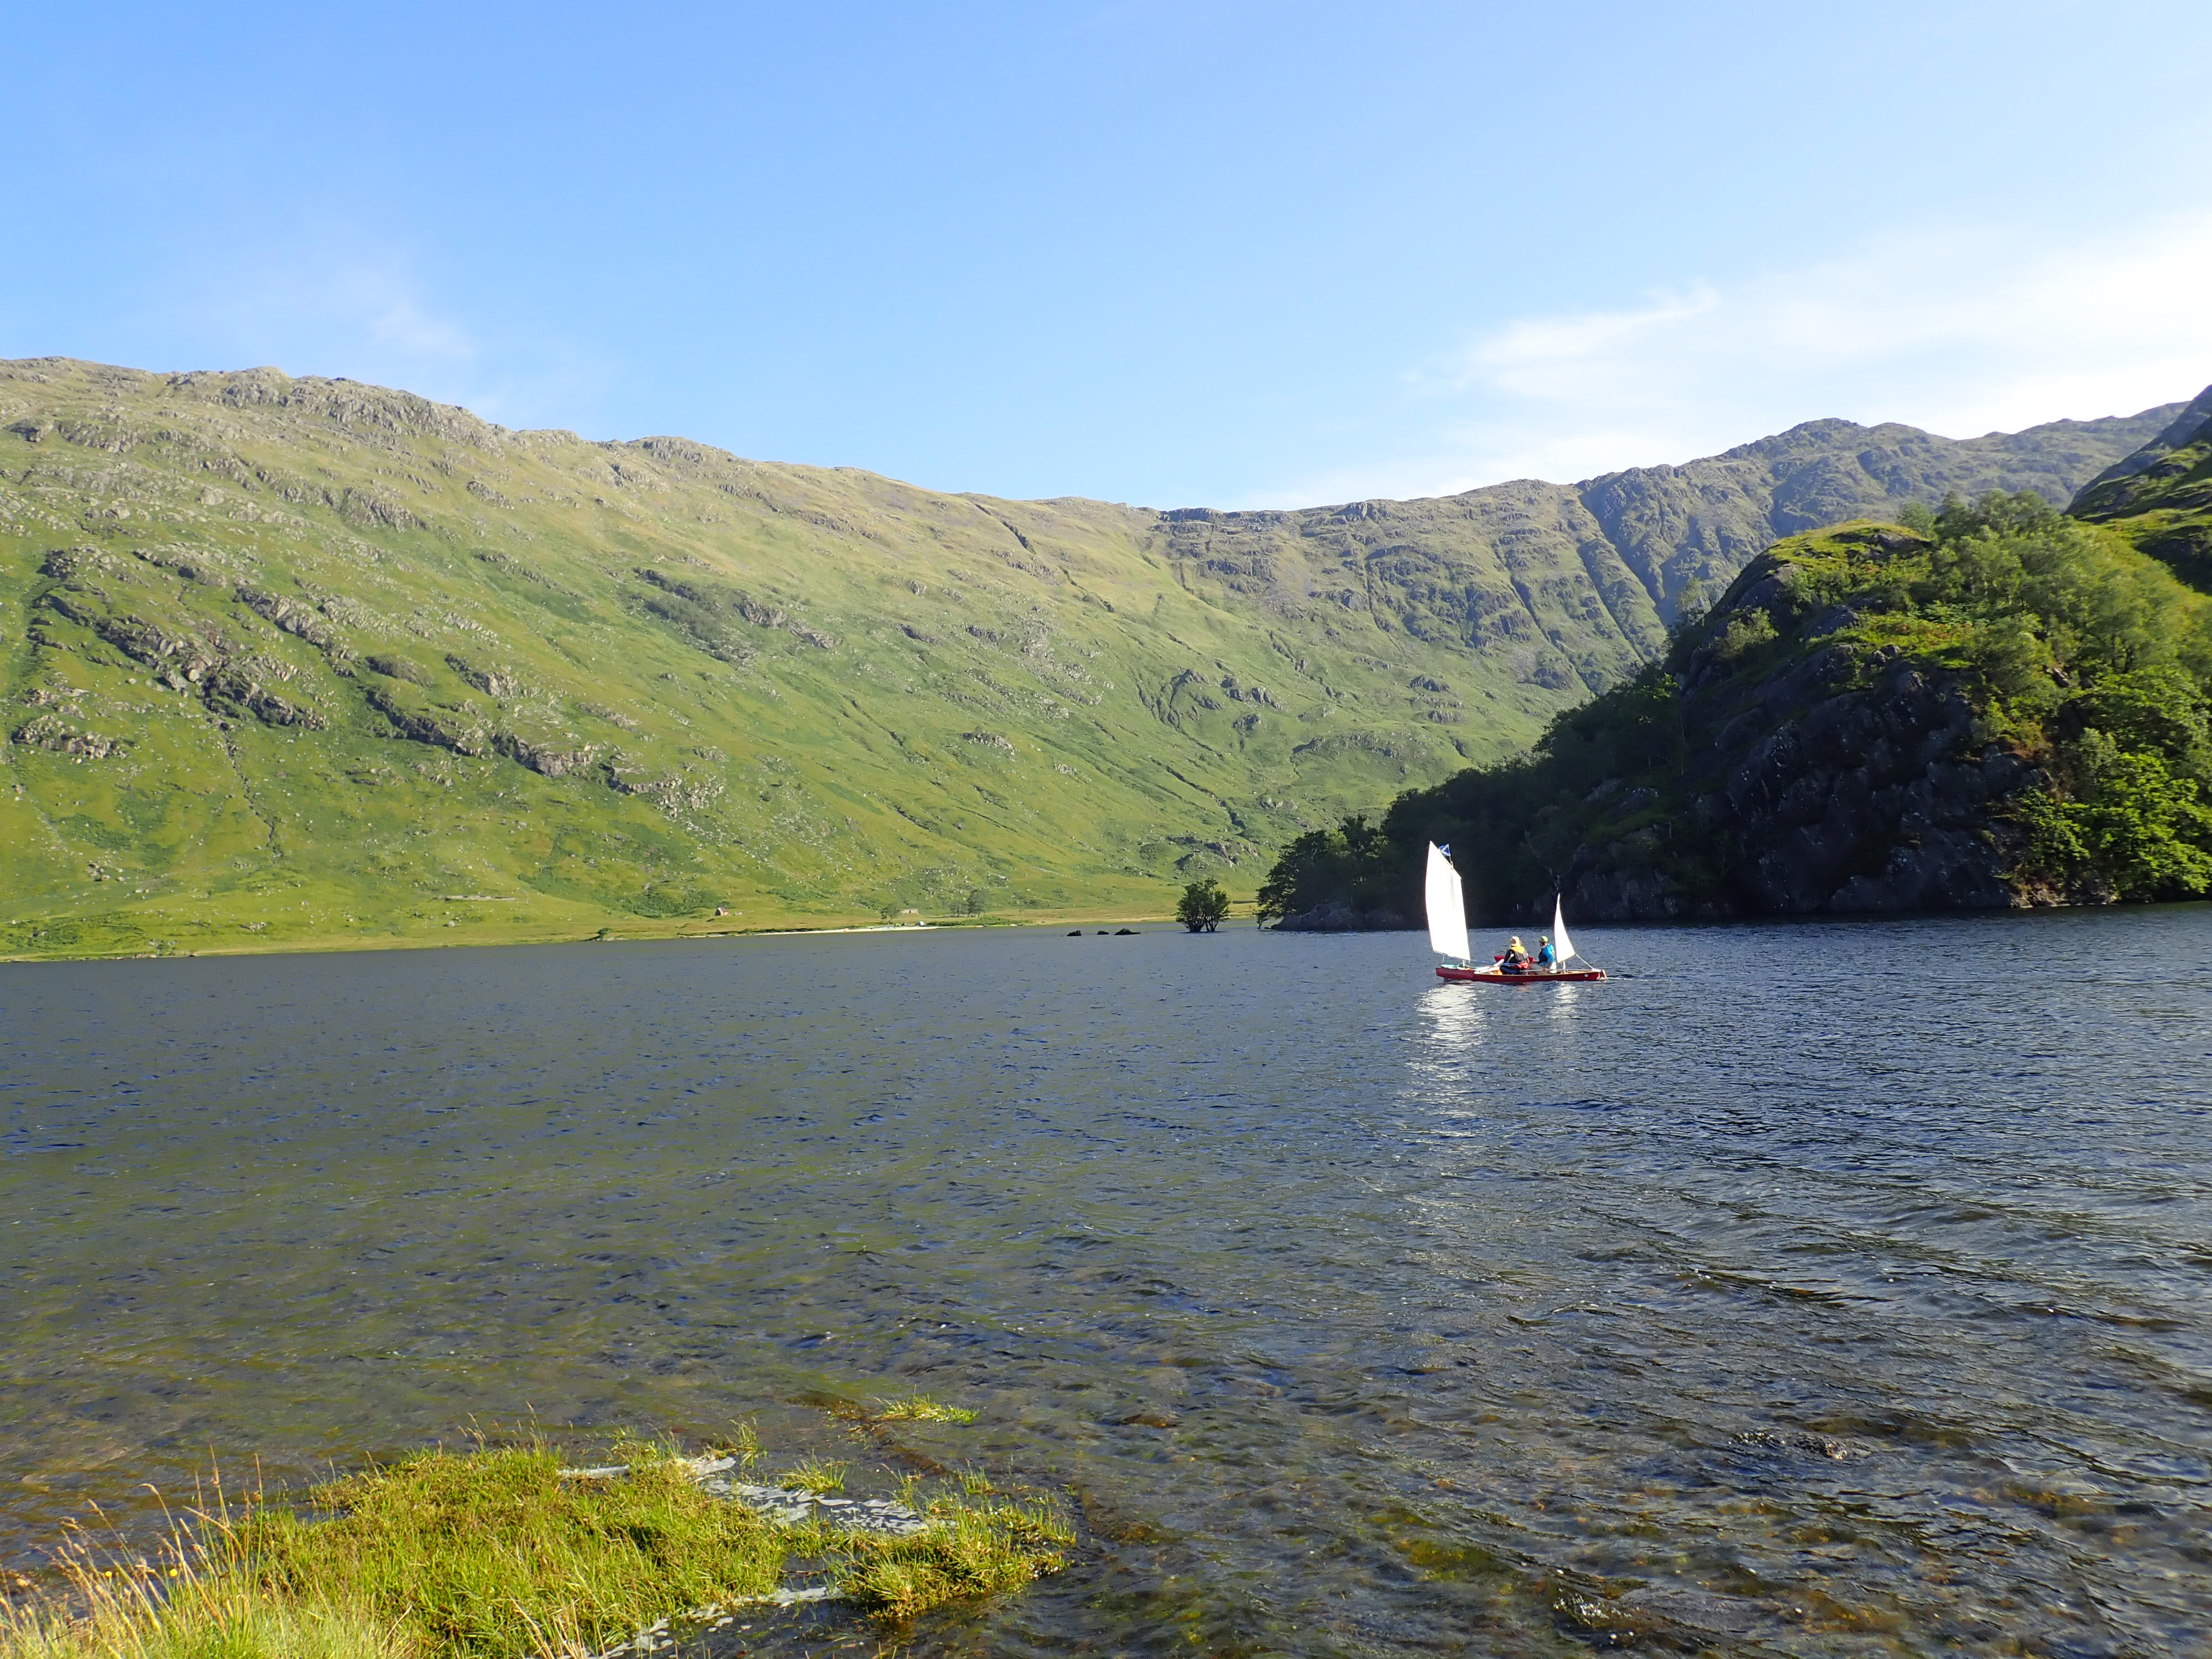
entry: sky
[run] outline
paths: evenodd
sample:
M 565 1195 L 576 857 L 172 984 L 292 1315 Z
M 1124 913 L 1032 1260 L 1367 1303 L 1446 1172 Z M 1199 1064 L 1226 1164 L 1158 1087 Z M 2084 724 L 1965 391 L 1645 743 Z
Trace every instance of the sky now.
M 1571 481 L 1624 466 L 1686 460 L 1817 417 L 1904 421 L 1955 437 L 2185 400 L 2212 380 L 2212 8 L 2197 0 L 1745 3 L 1465 3 L 606 4 L 148 5 L 119 1 L 14 15 L 0 45 L 11 247 L 0 264 L 0 356 L 70 356 L 161 371 L 259 366 L 405 387 L 517 427 L 565 427 L 597 440 L 678 433 L 759 459 L 862 467 L 947 490 L 1242 507 L 1445 493 L 1517 476 Z

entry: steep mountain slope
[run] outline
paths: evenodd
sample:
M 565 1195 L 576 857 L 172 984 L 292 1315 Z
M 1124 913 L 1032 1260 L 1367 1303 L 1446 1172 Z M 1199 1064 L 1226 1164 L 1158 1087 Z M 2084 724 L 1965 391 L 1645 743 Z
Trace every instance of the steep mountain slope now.
M 2033 497 L 1996 495 L 1907 513 L 1904 526 L 1860 521 L 1783 540 L 1745 569 L 1709 615 L 1677 629 L 1663 659 L 1554 724 L 1530 755 L 1400 795 L 1377 825 L 1359 817 L 1292 842 L 1262 888 L 1263 908 L 1294 927 L 1401 927 L 1417 915 L 1426 843 L 1452 846 L 1475 920 L 1543 921 L 1559 893 L 1572 914 L 1592 921 L 1985 908 L 2200 896 L 2212 887 L 2212 600 L 2186 587 L 2113 528 L 2087 528 Z
M 1281 608 L 1315 599 L 1372 611 L 1389 627 L 1416 639 L 1455 639 L 1510 662 L 1518 678 L 1547 686 L 1602 690 L 1651 659 L 1685 598 L 1709 600 L 1775 540 L 1856 517 L 1890 515 L 1907 502 L 1936 503 L 1949 494 L 2033 491 L 2056 506 L 2068 501 L 2085 477 L 2160 430 L 2180 407 L 2168 404 L 2129 418 L 2052 422 L 2020 433 L 1953 441 L 1893 422 L 1868 428 L 1841 420 L 1814 421 L 1704 460 L 1610 474 L 1570 487 L 1524 480 L 1427 501 L 1364 502 L 1304 511 L 1224 513 L 1191 508 L 1163 515 L 1160 529 L 1173 555 L 1224 588 Z
M 0 608 L 9 741 L 0 750 L 0 949 L 33 953 L 739 928 L 922 914 L 1035 915 L 1161 908 L 1168 882 L 1204 869 L 1251 881 L 1255 856 L 1354 805 L 1506 752 L 1650 655 L 1684 585 L 1722 575 L 1806 500 L 1972 487 L 1993 477 L 2068 489 L 2166 425 L 2172 410 L 1955 444 L 1904 429 L 1820 422 L 1710 461 L 1563 489 L 1515 484 L 1440 501 L 1237 515 L 940 495 L 858 471 L 756 464 L 675 438 L 593 445 L 565 433 L 512 432 L 405 393 L 264 371 L 166 376 L 44 359 L 0 366 Z
M 2212 592 L 2212 387 L 2209 387 L 2151 442 L 2094 478 L 2075 498 L 2071 514 L 2086 521 L 2107 525 L 2126 535 L 2137 549 L 2163 562 L 2184 580 L 2202 591 Z

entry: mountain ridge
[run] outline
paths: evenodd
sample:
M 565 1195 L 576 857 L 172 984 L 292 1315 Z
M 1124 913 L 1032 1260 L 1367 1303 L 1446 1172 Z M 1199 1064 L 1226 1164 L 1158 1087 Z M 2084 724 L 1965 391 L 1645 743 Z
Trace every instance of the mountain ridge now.
M 410 393 L 265 369 L 168 374 L 44 358 L 0 365 L 0 608 L 9 741 L 0 746 L 0 951 L 24 954 L 532 938 L 842 923 L 908 916 L 1158 913 L 1175 881 L 1206 872 L 1249 886 L 1264 853 L 1358 803 L 1511 751 L 1556 714 L 1648 661 L 1691 584 L 1722 581 L 1771 541 L 1774 518 L 1899 490 L 1929 496 L 1996 479 L 2086 480 L 2171 421 L 2172 410 L 1959 441 L 1893 427 L 1798 428 L 1708 460 L 1573 486 L 1500 485 L 1448 497 L 1252 513 L 944 494 L 858 470 L 750 461 L 678 436 L 591 442 L 563 431 L 511 429 Z

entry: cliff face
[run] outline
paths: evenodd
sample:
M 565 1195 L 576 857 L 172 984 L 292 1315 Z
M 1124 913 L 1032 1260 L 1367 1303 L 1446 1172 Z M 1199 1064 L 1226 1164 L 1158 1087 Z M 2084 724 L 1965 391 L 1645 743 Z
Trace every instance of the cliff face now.
M 1998 745 L 1976 743 L 1974 708 L 1955 678 L 1895 661 L 1855 690 L 1858 665 L 1841 655 L 1820 657 L 1759 690 L 1779 703 L 1815 700 L 1779 731 L 1756 723 L 1738 744 L 1717 744 L 1706 758 L 1714 787 L 1692 799 L 1683 827 L 1647 825 L 1577 851 L 1560 886 L 1571 913 L 1595 921 L 1643 921 L 1747 914 L 1778 915 L 2004 908 L 2021 902 L 2007 876 L 2018 839 L 1990 833 L 1995 813 L 2035 775 L 2029 763 Z M 1725 845 L 1740 856 L 1727 894 L 1700 890 L 1659 856 L 1669 837 L 1683 834 Z
M 2038 775 L 2031 761 L 1988 738 L 1965 675 L 1903 656 L 1897 646 L 1872 647 L 1835 637 L 1860 619 L 1844 605 L 1806 624 L 1801 567 L 1778 550 L 1715 616 L 1716 632 L 1688 660 L 1679 693 L 1686 726 L 1709 736 L 1668 794 L 1676 810 L 1658 812 L 1659 789 L 1608 780 L 1591 793 L 1591 838 L 1577 844 L 1558 884 L 1571 913 L 1595 921 L 1648 921 L 1718 916 L 2002 908 L 2025 902 L 2009 878 L 2021 837 L 2001 830 L 2003 805 Z M 1796 636 L 1796 650 L 1760 678 L 1743 677 L 1724 653 L 1730 628 L 1737 635 Z M 1898 531 L 1845 529 L 1821 539 L 1829 547 L 1856 540 L 1870 552 L 1909 553 L 1922 544 Z M 1642 820 L 1613 834 L 1604 820 L 1616 811 Z

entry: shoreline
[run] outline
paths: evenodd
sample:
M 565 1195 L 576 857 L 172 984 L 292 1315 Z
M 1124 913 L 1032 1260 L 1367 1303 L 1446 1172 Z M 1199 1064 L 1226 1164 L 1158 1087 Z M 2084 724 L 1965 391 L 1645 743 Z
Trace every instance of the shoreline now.
M 617 932 L 610 927 L 593 933 L 549 931 L 491 936 L 471 928 L 457 937 L 333 936 L 228 941 L 191 949 L 172 948 L 0 952 L 0 965 L 198 959 L 276 956 L 529 948 L 584 945 L 998 932 L 1180 927 L 1171 914 L 1099 915 L 1071 914 L 1042 918 L 961 917 L 902 923 L 834 921 L 817 926 L 781 924 L 748 927 L 637 925 Z M 1591 929 L 1728 929 L 1807 924 L 1886 926 L 1949 920 L 2004 921 L 2036 917 L 2150 914 L 2212 905 L 2212 898 L 2081 905 L 1667 919 L 1577 924 Z M 1230 917 L 1224 930 L 1269 932 L 1310 939 L 1421 932 L 1419 927 L 1378 928 L 1252 928 L 1249 915 Z M 1534 923 L 1474 924 L 1504 930 Z
M 901 923 L 830 921 L 819 926 L 778 924 L 738 927 L 642 923 L 624 927 L 609 924 L 592 933 L 551 929 L 496 933 L 465 926 L 459 937 L 372 934 L 327 934 L 264 939 L 253 937 L 184 946 L 0 952 L 0 964 L 198 959 L 202 958 L 410 951 L 516 948 L 558 945 L 835 936 L 1160 927 L 1177 925 L 1170 914 L 1161 912 L 1106 915 L 1068 914 L 1041 917 L 960 917 Z

